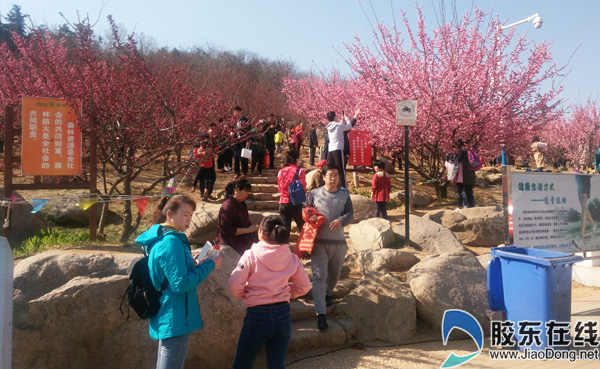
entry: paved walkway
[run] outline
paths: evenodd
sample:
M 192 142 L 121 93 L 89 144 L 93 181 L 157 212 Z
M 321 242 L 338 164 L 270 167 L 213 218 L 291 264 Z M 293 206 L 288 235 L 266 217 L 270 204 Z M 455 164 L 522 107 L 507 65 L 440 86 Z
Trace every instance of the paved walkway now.
M 431 332 L 428 339 L 440 341 L 420 343 L 391 347 L 366 347 L 362 350 L 353 348 L 344 349 L 320 356 L 300 360 L 290 363 L 286 368 L 295 369 L 336 368 L 376 369 L 419 368 L 439 368 L 452 351 L 457 355 L 465 355 L 476 351 L 476 344 L 471 340 L 450 341 L 446 347 L 441 343 L 441 332 L 437 338 Z M 562 360 L 491 360 L 489 356 L 489 341 L 485 340 L 483 352 L 471 360 L 457 368 L 542 368 L 546 369 L 557 368 L 600 368 L 600 362 L 595 360 L 579 361 L 572 363 Z M 579 320 L 587 321 L 592 320 L 600 323 L 600 289 L 590 289 L 588 294 L 572 297 L 572 326 Z

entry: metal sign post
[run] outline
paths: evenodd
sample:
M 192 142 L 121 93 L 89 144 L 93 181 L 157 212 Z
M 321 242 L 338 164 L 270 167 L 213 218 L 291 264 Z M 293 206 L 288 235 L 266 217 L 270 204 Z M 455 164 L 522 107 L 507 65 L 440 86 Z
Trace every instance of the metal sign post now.
M 417 118 L 417 100 L 398 100 L 396 107 L 396 124 L 405 126 L 404 133 L 405 141 L 404 145 L 405 175 L 405 246 L 409 246 L 410 242 L 409 228 L 410 202 L 410 190 L 409 167 L 409 126 L 415 126 Z

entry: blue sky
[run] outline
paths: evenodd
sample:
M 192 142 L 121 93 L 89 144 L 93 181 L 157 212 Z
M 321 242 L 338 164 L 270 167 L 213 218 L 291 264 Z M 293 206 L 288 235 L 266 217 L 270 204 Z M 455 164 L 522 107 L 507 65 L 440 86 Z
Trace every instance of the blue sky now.
M 209 45 L 226 50 L 247 50 L 264 57 L 293 61 L 302 72 L 312 69 L 329 70 L 337 68 L 346 73 L 350 71 L 343 61 L 347 55 L 343 44 L 352 42 L 356 34 L 364 41 L 370 40 L 371 26 L 381 20 L 390 26 L 394 16 L 400 23 L 400 11 L 404 9 L 411 20 L 416 19 L 415 2 L 404 0 L 381 0 L 361 1 L 365 14 L 356 0 L 198 0 L 194 1 L 118 0 L 44 0 L 14 0 L 35 23 L 56 26 L 65 22 L 58 13 L 62 12 L 70 21 L 77 21 L 76 10 L 82 15 L 89 14 L 92 21 L 98 18 L 101 4 L 105 4 L 98 23 L 95 28 L 99 34 L 104 34 L 107 27 L 106 16 L 111 13 L 118 24 L 124 25 L 129 32 L 134 31 L 154 38 L 158 46 L 184 48 Z M 556 0 L 476 0 L 478 9 L 491 13 L 511 24 L 537 12 L 544 19 L 543 28 L 535 30 L 531 24 L 524 24 L 514 28 L 517 34 L 527 33 L 528 38 L 535 42 L 552 41 L 555 62 L 561 66 L 569 61 L 570 74 L 560 82 L 565 88 L 562 97 L 576 103 L 584 103 L 588 97 L 600 101 L 600 24 L 597 19 L 600 12 L 600 0 L 580 0 L 568 3 Z M 440 10 L 440 0 L 418 1 L 424 8 L 428 30 L 437 25 L 434 9 Z M 473 6 L 471 0 L 456 0 L 458 16 L 462 15 Z M 13 5 L 11 1 L 0 4 L 0 11 L 4 16 Z M 445 0 L 448 19 L 452 16 L 450 1 Z M 580 49 L 570 58 L 581 41 Z

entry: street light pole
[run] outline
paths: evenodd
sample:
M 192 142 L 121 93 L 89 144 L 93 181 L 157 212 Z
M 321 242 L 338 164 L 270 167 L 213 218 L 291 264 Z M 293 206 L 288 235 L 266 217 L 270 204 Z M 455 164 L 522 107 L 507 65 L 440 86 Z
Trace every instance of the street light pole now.
M 498 50 L 497 55 L 498 53 L 498 66 L 499 72 L 501 69 L 501 46 L 500 48 L 501 35 L 504 30 L 526 23 L 531 22 L 535 29 L 540 29 L 543 24 L 543 20 L 539 14 L 540 13 L 536 13 L 520 21 L 505 25 L 498 24 Z M 503 130 L 504 126 L 502 120 L 502 115 L 500 121 Z M 498 83 L 498 86 L 501 86 L 501 79 Z M 500 95 L 500 100 L 502 100 L 502 95 Z M 501 93 L 499 89 L 499 95 Z
M 499 30 L 502 31 L 516 26 L 525 23 L 529 22 L 533 23 L 534 27 L 537 29 L 541 28 L 543 23 L 543 19 L 540 17 L 538 13 L 532 15 L 527 18 L 522 20 L 505 26 L 501 25 L 498 26 Z

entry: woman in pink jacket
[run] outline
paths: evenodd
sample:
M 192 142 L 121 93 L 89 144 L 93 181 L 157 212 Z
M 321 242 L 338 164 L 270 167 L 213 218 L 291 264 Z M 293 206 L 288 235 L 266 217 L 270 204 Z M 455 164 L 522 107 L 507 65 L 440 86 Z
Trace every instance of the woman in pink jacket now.
M 245 251 L 229 279 L 229 285 L 233 295 L 242 299 L 247 308 L 247 312 L 239 339 L 234 361 L 233 368 L 251 368 L 261 348 L 265 345 L 268 369 L 284 367 L 286 353 L 291 337 L 290 299 L 305 295 L 311 288 L 310 281 L 299 258 L 289 250 L 289 233 L 280 217 L 272 215 L 267 217 L 261 222 L 258 232 L 259 242 L 252 245 L 250 250 Z

